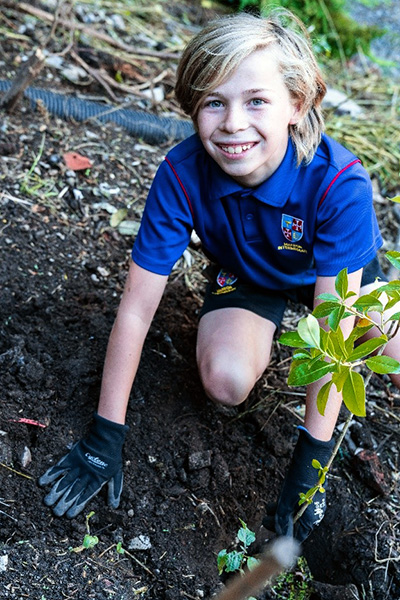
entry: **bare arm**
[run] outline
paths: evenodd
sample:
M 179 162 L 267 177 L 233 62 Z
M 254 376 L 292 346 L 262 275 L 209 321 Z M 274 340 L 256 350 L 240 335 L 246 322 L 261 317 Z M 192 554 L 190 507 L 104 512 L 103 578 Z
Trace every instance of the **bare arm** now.
M 326 441 L 330 440 L 338 417 L 342 401 L 341 393 L 337 392 L 335 386 L 332 386 L 324 416 L 319 413 L 316 402 L 318 391 L 330 376 L 328 376 L 312 384 L 308 385 L 307 392 L 305 426 L 311 435 L 317 439 Z M 316 282 L 315 291 L 315 297 L 322 293 L 335 293 L 335 277 L 318 277 Z M 360 288 L 362 269 L 348 275 L 349 286 L 349 290 L 354 291 L 358 296 Z M 354 325 L 354 317 L 348 317 L 340 324 L 345 338 L 349 335 Z M 315 300 L 314 305 L 318 304 L 320 300 Z
M 104 367 L 98 412 L 102 417 L 118 423 L 124 423 L 130 392 L 137 370 L 144 342 L 153 318 L 162 297 L 168 277 L 155 274 L 148 271 L 131 262 L 124 290 L 114 324 L 109 339 Z

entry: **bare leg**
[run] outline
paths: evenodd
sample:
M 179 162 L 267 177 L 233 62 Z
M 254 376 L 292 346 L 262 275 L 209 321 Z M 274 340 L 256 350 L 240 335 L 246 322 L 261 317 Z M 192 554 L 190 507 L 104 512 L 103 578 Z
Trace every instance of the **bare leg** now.
M 386 346 L 384 350 L 384 354 L 400 361 L 400 334 L 397 334 Z M 367 294 L 383 285 L 383 282 L 377 282 L 361 287 L 361 295 Z M 381 335 L 377 328 L 373 328 L 363 337 L 362 341 Z M 400 388 L 400 374 L 390 374 L 390 377 L 393 383 L 396 387 Z M 393 314 L 399 311 L 399 306 L 397 305 L 390 310 L 385 312 L 386 319 L 390 314 Z M 371 316 L 374 320 L 379 322 L 379 315 L 371 312 Z
M 276 328 L 272 322 L 250 311 L 240 308 L 225 308 L 206 313 L 200 320 L 197 343 L 197 361 L 202 382 L 206 393 L 211 399 L 226 405 L 238 405 L 246 399 L 251 390 L 266 368 L 269 362 L 274 332 Z

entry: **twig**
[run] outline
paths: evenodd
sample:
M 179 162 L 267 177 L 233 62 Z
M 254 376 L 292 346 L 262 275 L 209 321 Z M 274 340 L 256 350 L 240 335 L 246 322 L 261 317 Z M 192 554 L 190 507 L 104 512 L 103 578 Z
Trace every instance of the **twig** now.
M 0 513 L 6 516 L 16 522 L 18 521 L 18 519 L 10 515 L 4 511 L 2 510 L 0 510 Z
M 112 46 L 136 55 L 146 56 L 150 56 L 158 58 L 171 59 L 179 59 L 179 53 L 173 53 L 150 50 L 144 50 L 117 40 L 103 32 L 94 29 L 76 21 L 72 21 L 59 18 L 59 24 L 66 28 L 80 31 L 86 35 L 96 38 Z M 0 0 L 0 5 L 27 13 L 47 22 L 53 23 L 55 17 L 51 14 L 43 10 L 39 9 L 24 2 L 15 2 L 11 0 Z
M 6 469 L 7 469 L 16 474 L 26 478 L 28 479 L 32 479 L 34 478 L 30 476 L 20 472 L 8 466 L 3 463 L 0 463 L 0 467 L 1 466 Z
M 118 102 L 118 98 L 115 95 L 102 74 L 101 74 L 100 70 L 90 67 L 74 50 L 70 50 L 70 54 L 78 64 L 86 70 L 88 74 L 92 76 L 105 90 L 106 92 L 111 98 L 114 102 Z
M 34 203 L 29 201 L 18 198 L 8 193 L 9 192 L 2 191 L 0 194 L 0 201 L 4 198 L 8 200 L 12 200 L 14 202 L 26 205 L 32 206 Z
M 124 548 L 122 553 L 126 554 L 140 566 L 148 573 L 153 577 L 156 577 L 154 573 L 140 561 L 127 550 Z M 101 553 L 98 558 L 99 559 L 106 553 L 116 546 L 116 544 L 113 544 Z
M 389 554 L 388 558 L 382 559 L 378 558 L 378 536 L 381 530 L 385 524 L 389 523 L 389 521 L 384 521 L 380 526 L 377 531 L 375 535 L 375 561 L 379 564 L 383 564 L 391 562 L 399 562 L 400 560 L 400 556 L 395 557 L 391 557 L 392 547 L 392 543 L 390 546 Z

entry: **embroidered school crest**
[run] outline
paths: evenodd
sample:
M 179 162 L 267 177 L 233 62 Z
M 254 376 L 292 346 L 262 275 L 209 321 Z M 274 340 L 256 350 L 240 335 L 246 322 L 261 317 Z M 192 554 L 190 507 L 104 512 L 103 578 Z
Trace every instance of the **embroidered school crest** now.
M 230 286 L 236 282 L 237 281 L 237 277 L 232 273 L 227 272 L 223 269 L 221 269 L 217 277 L 217 282 L 220 287 L 223 288 Z
M 303 220 L 286 214 L 282 214 L 281 228 L 284 236 L 288 241 L 293 242 L 298 242 L 302 238 L 303 234 Z

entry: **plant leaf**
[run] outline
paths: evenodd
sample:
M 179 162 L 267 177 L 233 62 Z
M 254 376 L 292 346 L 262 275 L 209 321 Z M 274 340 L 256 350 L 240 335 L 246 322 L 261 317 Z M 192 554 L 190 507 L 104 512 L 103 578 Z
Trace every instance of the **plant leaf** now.
M 320 327 L 318 321 L 313 315 L 309 315 L 305 318 L 300 319 L 297 329 L 299 335 L 310 347 L 315 348 L 319 348 L 320 342 Z
M 374 372 L 379 374 L 400 373 L 400 363 L 396 360 L 390 357 L 386 356 L 376 356 L 370 358 L 365 361 L 365 363 L 370 370 Z
M 87 549 L 89 549 L 93 547 L 97 544 L 99 540 L 97 536 L 93 536 L 89 534 L 86 534 L 84 537 L 82 544 L 83 547 Z
M 338 274 L 335 281 L 335 289 L 338 295 L 343 299 L 345 299 L 348 291 L 348 282 L 347 267 L 346 269 L 342 269 Z
M 243 527 L 239 529 L 237 536 L 239 540 L 240 541 L 247 547 L 252 543 L 255 541 L 255 533 L 248 528 L 246 524 L 241 521 Z
M 399 293 L 400 289 L 400 280 L 393 280 L 393 281 L 383 284 L 378 288 L 374 290 L 374 294 L 376 294 L 378 298 L 382 293 L 386 293 L 389 295 L 397 293 Z
M 309 346 L 300 336 L 296 330 L 291 332 L 285 332 L 279 337 L 278 341 L 284 345 L 297 348 L 308 348 Z
M 389 317 L 388 321 L 396 321 L 400 320 L 400 312 L 398 312 L 394 314 Z
M 316 361 L 312 361 L 302 362 L 299 364 L 292 363 L 288 379 L 288 385 L 293 386 L 298 386 L 307 385 L 320 379 L 329 373 L 335 370 L 336 366 L 332 363 L 328 363 L 320 359 Z
M 343 334 L 342 330 L 338 326 L 337 330 L 330 332 L 330 339 L 331 343 L 330 348 L 333 348 L 335 358 L 337 358 L 337 360 L 341 360 L 346 359 L 347 355 L 347 351 Z
M 234 551 L 227 553 L 226 558 L 225 571 L 228 572 L 234 572 L 240 570 L 243 561 L 244 555 L 242 552 Z
M 394 251 L 390 251 L 385 254 L 385 255 L 387 259 L 396 269 L 400 269 L 400 252 Z
M 251 570 L 255 568 L 260 562 L 260 560 L 254 557 L 251 556 L 247 558 L 247 562 L 246 564 L 249 570 Z
M 384 336 L 377 338 L 373 338 L 361 344 L 354 349 L 348 357 L 347 360 L 350 362 L 357 361 L 366 356 L 372 353 L 387 343 L 387 338 Z
M 118 226 L 126 217 L 129 211 L 125 208 L 120 208 L 110 216 L 110 226 L 114 228 L 118 227 Z
M 314 309 L 312 313 L 317 319 L 325 317 L 332 313 L 332 312 L 338 308 L 338 302 L 330 301 L 326 301 L 317 305 Z
M 318 393 L 317 398 L 317 406 L 318 410 L 321 415 L 324 415 L 326 407 L 327 402 L 329 397 L 329 393 L 333 382 L 334 381 L 330 380 L 321 387 Z
M 373 311 L 379 312 L 383 312 L 383 306 L 381 302 L 372 294 L 368 294 L 366 295 L 360 296 L 357 300 L 353 305 L 353 307 L 360 312 L 365 313 Z
M 220 575 L 222 574 L 226 564 L 227 560 L 227 551 L 228 550 L 224 549 L 218 553 L 217 558 L 217 563 L 218 571 Z
M 332 376 L 332 380 L 336 387 L 339 392 L 342 391 L 344 383 L 346 380 L 348 376 L 351 369 L 347 366 L 340 365 L 338 372 L 333 373 Z
M 327 321 L 329 326 L 331 330 L 335 331 L 337 330 L 344 315 L 345 311 L 345 307 L 341 305 L 329 315 Z
M 385 307 L 385 311 L 389 310 L 394 307 L 399 303 L 400 299 L 400 297 L 398 293 L 396 293 L 396 297 L 391 297 L 391 299 L 386 303 Z
M 304 360 L 311 360 L 311 355 L 305 350 L 303 351 L 298 351 L 293 354 L 293 360 L 304 362 Z
M 343 397 L 343 401 L 350 412 L 357 416 L 363 417 L 366 415 L 365 402 L 365 387 L 363 378 L 359 373 L 349 370 L 348 376 L 344 382 L 342 393 Z
M 340 303 L 340 299 L 336 296 L 333 294 L 327 293 L 323 293 L 319 295 L 318 294 L 317 298 L 322 300 L 327 301 L 333 302 Z
M 374 325 L 367 320 L 368 319 L 362 318 L 364 319 L 360 319 L 347 339 L 345 343 L 346 349 L 349 354 L 350 354 L 353 348 L 356 341 L 367 333 Z

